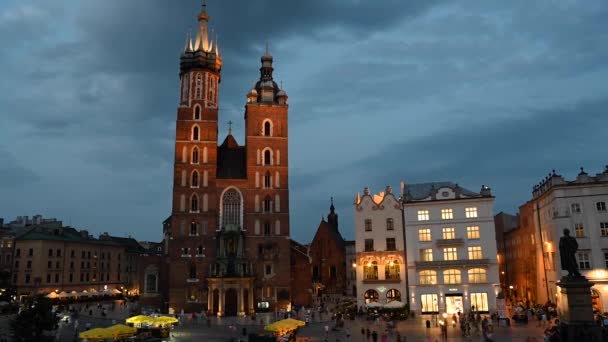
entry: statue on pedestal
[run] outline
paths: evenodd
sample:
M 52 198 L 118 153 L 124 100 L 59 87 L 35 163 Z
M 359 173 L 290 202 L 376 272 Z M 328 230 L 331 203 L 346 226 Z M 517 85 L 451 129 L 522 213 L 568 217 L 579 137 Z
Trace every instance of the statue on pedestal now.
M 576 258 L 576 252 L 578 248 L 578 244 L 575 238 L 570 236 L 570 232 L 568 228 L 563 230 L 564 236 L 560 237 L 559 246 L 561 265 L 561 269 L 568 271 L 567 277 L 582 277 L 579 271 L 578 264 Z

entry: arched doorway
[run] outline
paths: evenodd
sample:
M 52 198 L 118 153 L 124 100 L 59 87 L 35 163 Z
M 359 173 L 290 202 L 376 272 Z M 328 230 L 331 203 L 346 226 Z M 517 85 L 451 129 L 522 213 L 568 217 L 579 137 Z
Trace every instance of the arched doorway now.
M 393 301 L 401 301 L 401 292 L 395 289 L 389 289 L 391 290 L 387 291 L 387 303 L 389 303 Z
M 212 311 L 214 314 L 218 312 L 219 310 L 219 291 L 218 289 L 214 289 L 212 294 L 213 298 L 212 300 L 213 302 Z
M 237 306 L 238 302 L 237 291 L 231 288 L 226 290 L 225 295 L 225 304 L 224 312 L 225 316 L 236 316 L 237 314 L 238 307 Z
M 379 296 L 377 291 L 373 290 L 367 290 L 364 295 L 365 300 L 365 304 L 367 304 L 373 302 L 378 302 Z

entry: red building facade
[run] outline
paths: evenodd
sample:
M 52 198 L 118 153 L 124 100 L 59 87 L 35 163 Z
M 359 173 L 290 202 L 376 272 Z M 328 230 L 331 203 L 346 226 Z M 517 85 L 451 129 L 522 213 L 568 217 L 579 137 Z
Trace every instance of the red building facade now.
M 208 28 L 209 17 L 204 7 L 198 16 L 199 26 L 197 38 L 188 40 L 180 59 L 181 95 L 177 112 L 172 213 L 169 227 L 164 234 L 168 244 L 169 270 L 168 303 L 170 311 L 206 311 L 219 315 L 248 314 L 257 310 L 269 310 L 287 308 L 291 300 L 290 285 L 290 264 L 288 166 L 288 112 L 287 95 L 273 79 L 273 57 L 267 53 L 261 58 L 260 79 L 248 93 L 244 116 L 245 124 L 245 145 L 239 145 L 231 132 L 218 147 L 218 96 L 220 88 L 222 61 L 217 42 L 209 39 Z

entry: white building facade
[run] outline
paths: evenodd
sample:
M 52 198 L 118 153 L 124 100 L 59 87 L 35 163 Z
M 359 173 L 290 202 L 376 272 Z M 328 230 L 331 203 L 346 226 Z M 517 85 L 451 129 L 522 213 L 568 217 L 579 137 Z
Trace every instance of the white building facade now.
M 500 290 L 493 210 L 494 199 L 489 188 L 484 185 L 479 193 L 465 189 L 451 182 L 409 184 L 403 188 L 402 204 L 404 209 L 407 251 L 407 263 L 409 283 L 409 302 L 411 311 L 420 314 L 433 314 L 467 312 L 472 311 L 485 312 L 496 312 L 496 298 Z
M 356 269 L 357 257 L 355 247 L 355 240 L 345 241 L 345 246 L 346 278 L 346 296 L 356 298 L 357 296 Z
M 586 173 L 582 168 L 575 180 L 568 181 L 554 171 L 546 177 L 533 190 L 533 198 L 528 204 L 533 206 L 532 217 L 521 217 L 535 224 L 536 239 L 538 243 L 537 254 L 538 267 L 537 284 L 537 297 L 540 304 L 548 300 L 555 303 L 559 301 L 559 288 L 556 283 L 568 272 L 561 270 L 559 247 L 559 240 L 566 228 L 570 230 L 570 236 L 575 237 L 578 243 L 577 260 L 581 274 L 588 278 L 594 285 L 591 292 L 593 307 L 600 312 L 608 312 L 608 165 L 602 172 L 592 176 Z
M 401 204 L 399 199 L 393 195 L 391 188 L 387 187 L 385 191 L 375 195 L 371 195 L 369 189 L 365 188 L 363 196 L 358 193 L 354 204 L 355 210 L 355 244 L 356 262 L 352 265 L 356 270 L 357 306 L 362 307 L 371 302 L 376 302 L 384 304 L 397 300 L 406 303 L 407 299 L 406 290 L 406 276 L 402 216 Z

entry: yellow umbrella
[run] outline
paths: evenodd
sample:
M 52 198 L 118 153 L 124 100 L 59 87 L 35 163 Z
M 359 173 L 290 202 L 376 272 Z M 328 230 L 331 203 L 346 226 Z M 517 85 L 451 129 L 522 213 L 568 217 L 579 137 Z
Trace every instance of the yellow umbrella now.
M 59 297 L 57 293 L 56 292 L 52 292 L 50 293 L 45 297 L 52 299 L 58 298 Z
M 305 325 L 305 322 L 293 319 L 283 319 L 285 320 L 278 321 L 268 325 L 263 328 L 268 331 L 278 332 L 283 331 L 289 331 L 294 330 L 299 327 Z
M 127 319 L 126 320 L 127 323 L 137 324 L 146 323 L 152 323 L 154 319 L 152 317 L 144 315 L 137 315 L 139 316 L 134 316 Z
M 120 324 L 118 324 L 104 329 L 111 333 L 113 337 L 116 337 L 128 335 L 130 336 L 133 335 L 137 333 L 137 329 L 135 328 Z
M 81 333 L 80 332 L 79 337 L 82 339 L 104 339 L 111 338 L 114 336 L 107 329 L 99 328 L 95 328 Z
M 166 324 L 171 324 L 178 323 L 178 321 L 176 318 L 169 316 L 160 316 L 155 318 L 154 318 L 152 323 L 155 324 L 163 325 Z

